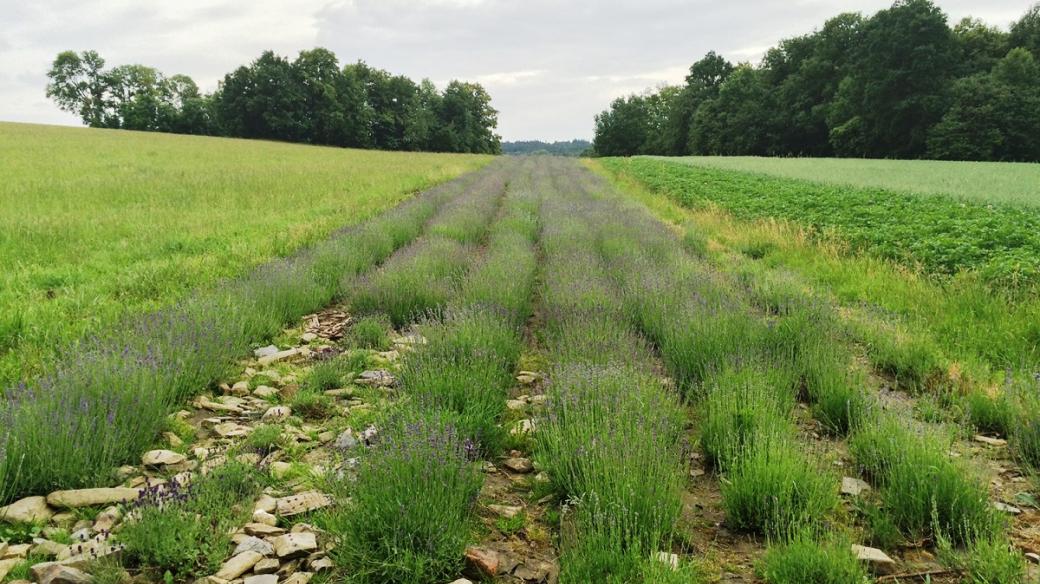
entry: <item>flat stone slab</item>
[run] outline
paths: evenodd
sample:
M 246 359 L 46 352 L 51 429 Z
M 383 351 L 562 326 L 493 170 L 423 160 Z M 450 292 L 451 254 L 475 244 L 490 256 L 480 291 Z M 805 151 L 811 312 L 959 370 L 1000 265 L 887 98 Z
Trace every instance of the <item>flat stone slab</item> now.
M 140 494 L 140 489 L 115 487 L 117 488 L 99 488 L 72 490 L 56 491 L 47 496 L 47 503 L 53 507 L 64 508 L 74 508 L 107 505 L 130 502 L 136 500 Z
M 283 517 L 287 517 L 304 513 L 330 506 L 333 502 L 330 496 L 317 491 L 308 491 L 281 498 L 276 501 L 276 515 Z
M 22 499 L 8 505 L 0 508 L 0 521 L 5 521 L 11 523 L 23 523 L 46 522 L 54 515 L 54 511 L 48 506 L 47 497 L 37 496 Z

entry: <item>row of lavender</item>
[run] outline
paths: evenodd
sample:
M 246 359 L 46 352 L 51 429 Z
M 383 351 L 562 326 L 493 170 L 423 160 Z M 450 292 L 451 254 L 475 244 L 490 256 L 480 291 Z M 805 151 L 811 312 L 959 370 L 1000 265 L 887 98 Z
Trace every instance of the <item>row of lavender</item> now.
M 882 411 L 868 392 L 867 375 L 857 367 L 834 308 L 811 298 L 793 298 L 771 314 L 756 313 L 744 291 L 685 252 L 678 238 L 643 210 L 614 202 L 611 214 L 616 224 L 598 244 L 623 295 L 624 312 L 657 347 L 686 397 L 699 404 L 701 415 L 700 445 L 706 457 L 723 476 L 722 493 L 728 524 L 765 535 L 778 544 L 764 561 L 763 572 L 769 582 L 860 581 L 865 574 L 847 545 L 855 530 L 842 523 L 837 512 L 837 477 L 807 452 L 791 417 L 797 400 L 807 401 L 820 425 L 836 436 L 847 436 L 853 457 L 878 490 L 879 501 L 868 503 L 863 517 L 854 518 L 870 543 L 892 545 L 891 530 L 908 541 L 929 540 L 949 551 L 959 544 L 966 552 L 948 554 L 948 562 L 971 573 L 975 582 L 1012 582 L 1022 574 L 1021 557 L 1009 547 L 1002 520 L 990 504 L 984 481 L 948 455 L 950 437 L 933 428 L 911 421 L 907 412 Z M 589 190 L 608 191 L 590 178 Z
M 48 374 L 5 390 L 0 401 L 0 502 L 56 489 L 108 485 L 115 467 L 134 459 L 157 437 L 168 411 L 224 374 L 231 363 L 247 351 L 249 344 L 277 333 L 285 323 L 327 304 L 342 291 L 343 280 L 364 272 L 422 233 L 426 221 L 447 202 L 469 190 L 480 189 L 492 171 L 482 171 L 435 188 L 381 216 L 338 233 L 325 242 L 289 258 L 260 267 L 250 275 L 197 294 L 169 308 L 121 323 L 106 333 L 69 348 L 65 359 Z
M 399 326 L 418 319 L 425 343 L 405 356 L 400 375 L 401 398 L 381 429 L 379 441 L 363 456 L 355 483 L 341 485 L 350 502 L 328 515 L 325 527 L 340 538 L 334 553 L 338 565 L 357 582 L 425 583 L 449 580 L 460 572 L 464 549 L 474 533 L 474 504 L 483 480 L 479 459 L 499 452 L 503 434 L 500 424 L 523 342 L 523 324 L 530 312 L 530 299 L 536 267 L 537 215 L 522 163 L 513 163 L 500 176 L 509 182 L 499 215 L 488 231 L 492 210 L 486 199 L 457 207 L 459 223 L 430 230 L 434 235 L 416 244 L 428 248 L 407 250 L 387 263 L 387 267 L 361 286 L 353 307 L 390 313 Z M 449 240 L 467 246 L 462 254 Z M 471 248 L 480 242 L 485 244 L 478 254 Z M 447 257 L 433 250 L 448 250 Z
M 684 476 L 683 412 L 677 396 L 657 377 L 652 350 L 627 320 L 623 302 L 611 278 L 615 267 L 605 262 L 598 251 L 599 243 L 619 226 L 612 206 L 582 189 L 580 170 L 573 163 L 549 161 L 554 182 L 546 188 L 553 194 L 542 201 L 545 282 L 541 297 L 544 314 L 544 347 L 551 363 L 546 414 L 536 422 L 537 455 L 568 510 L 561 525 L 560 552 L 561 582 L 653 582 L 688 581 L 688 566 L 673 569 L 671 552 L 682 507 L 681 500 Z

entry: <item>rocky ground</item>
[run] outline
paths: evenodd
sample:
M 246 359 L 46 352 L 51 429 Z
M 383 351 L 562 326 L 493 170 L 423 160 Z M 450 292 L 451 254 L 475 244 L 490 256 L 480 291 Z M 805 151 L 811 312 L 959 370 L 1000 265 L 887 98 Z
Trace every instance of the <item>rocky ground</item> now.
M 378 438 L 379 421 L 397 399 L 395 374 L 401 355 L 425 340 L 415 332 L 394 335 L 387 351 L 367 350 L 363 369 L 342 386 L 324 390 L 323 406 L 294 411 L 294 396 L 314 365 L 350 347 L 343 335 L 349 330 L 350 316 L 342 310 L 332 309 L 305 317 L 301 326 L 288 330 L 270 346 L 258 348 L 253 358 L 241 362 L 240 374 L 171 415 L 169 428 L 155 448 L 143 454 L 140 464 L 117 469 L 121 482 L 100 488 L 61 491 L 25 498 L 0 509 L 0 534 L 19 543 L 0 543 L 0 580 L 16 584 L 82 584 L 93 581 L 162 581 L 165 576 L 144 566 L 120 566 L 122 527 L 133 520 L 138 500 L 188 485 L 232 459 L 258 467 L 270 480 L 253 505 L 251 517 L 233 532 L 229 553 L 217 571 L 200 579 L 213 584 L 305 584 L 333 577 L 336 567 L 328 552 L 336 545 L 333 537 L 315 525 L 320 514 L 342 503 L 329 487 L 335 481 L 349 481 L 361 450 Z M 510 401 L 511 448 L 500 460 L 484 461 L 486 480 L 478 502 L 481 527 L 477 545 L 466 550 L 466 571 L 455 584 L 492 577 L 508 582 L 556 582 L 558 571 L 552 552 L 549 497 L 540 497 L 538 488 L 545 480 L 528 457 L 531 415 L 541 402 L 539 373 L 523 371 Z M 259 450 L 250 438 L 276 425 L 278 437 Z

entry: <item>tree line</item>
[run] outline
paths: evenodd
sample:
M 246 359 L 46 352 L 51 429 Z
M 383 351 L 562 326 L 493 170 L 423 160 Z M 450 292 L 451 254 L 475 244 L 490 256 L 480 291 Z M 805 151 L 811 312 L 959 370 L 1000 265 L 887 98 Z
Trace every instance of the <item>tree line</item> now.
M 691 66 L 684 84 L 617 99 L 595 119 L 594 153 L 607 157 L 643 154 L 692 155 L 820 156 L 1015 161 L 1040 161 L 1040 3 L 1004 31 L 967 17 L 951 28 L 945 14 L 929 0 L 902 0 L 870 17 L 847 12 L 831 19 L 811 34 L 784 40 L 768 51 L 759 65 L 733 64 L 712 51 Z
M 46 92 L 62 109 L 76 114 L 90 127 L 265 139 L 347 147 L 395 150 L 485 153 L 500 153 L 500 137 L 495 134 L 498 113 L 491 105 L 491 97 L 480 84 L 452 80 L 441 92 L 427 78 L 418 83 L 407 77 L 374 68 L 361 61 L 341 67 L 335 54 L 325 48 L 305 49 L 292 61 L 271 51 L 225 75 L 214 92 L 205 95 L 188 75 L 166 76 L 158 70 L 142 65 L 122 65 L 106 69 L 104 60 L 96 51 L 62 52 L 53 60 Z
M 537 140 L 502 142 L 502 153 L 508 155 L 541 155 L 570 156 L 574 157 L 587 155 L 591 150 L 592 145 L 588 140 L 575 139 L 568 141 L 560 141 L 548 142 Z

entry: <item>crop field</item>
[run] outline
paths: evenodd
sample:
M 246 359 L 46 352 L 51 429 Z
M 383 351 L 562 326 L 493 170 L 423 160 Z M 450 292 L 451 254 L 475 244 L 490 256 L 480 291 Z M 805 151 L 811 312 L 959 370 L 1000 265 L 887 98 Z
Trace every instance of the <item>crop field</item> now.
M 1035 472 L 1040 465 L 1037 306 L 1032 285 L 985 277 L 996 255 L 933 266 L 914 244 L 938 233 L 904 233 L 900 253 L 882 254 L 876 241 L 839 239 L 854 213 L 832 213 L 826 236 L 796 223 L 797 216 L 842 194 L 818 185 L 642 159 L 590 161 L 536 156 L 493 160 L 430 158 L 427 173 L 467 172 L 378 213 L 374 207 L 352 227 L 310 239 L 298 252 L 241 269 L 236 278 L 136 315 L 32 375 L 25 375 L 0 406 L 0 520 L 0 581 L 34 578 L 72 568 L 95 581 L 292 583 L 701 583 L 1026 582 L 1038 573 L 1026 556 L 1040 550 Z M 996 216 L 1029 254 L 1031 211 Z M 900 210 L 950 198 L 907 195 Z M 976 238 L 970 213 L 956 236 Z
M 35 371 L 58 350 L 124 317 L 165 306 L 196 288 L 239 275 L 257 265 L 328 237 L 334 230 L 358 222 L 392 206 L 413 193 L 486 163 L 489 157 L 390 153 L 304 147 L 273 143 L 0 123 L 0 296 L 0 387 L 10 384 L 24 371 Z
M 829 158 L 731 157 L 694 156 L 678 158 L 659 158 L 693 166 L 752 173 L 853 187 L 870 188 L 924 195 L 944 195 L 979 203 L 1002 203 L 1026 206 L 1040 206 L 1040 165 L 1032 163 L 964 162 L 926 160 L 889 160 Z

